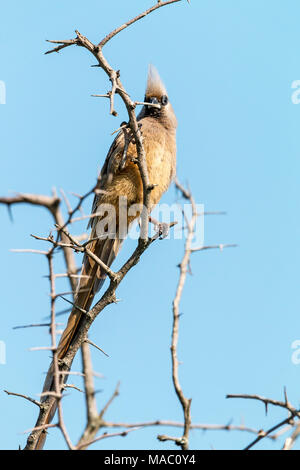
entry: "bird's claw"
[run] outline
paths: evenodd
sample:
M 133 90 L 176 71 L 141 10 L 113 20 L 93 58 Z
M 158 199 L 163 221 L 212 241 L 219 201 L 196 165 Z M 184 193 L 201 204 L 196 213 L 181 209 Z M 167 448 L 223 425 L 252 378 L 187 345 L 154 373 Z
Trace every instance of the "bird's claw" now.
M 160 222 L 156 228 L 157 232 L 159 235 L 160 240 L 161 240 L 167 237 L 169 233 L 169 228 L 170 228 L 169 224 L 165 223 L 166 222 Z
M 169 233 L 170 225 L 170 224 L 164 222 L 160 222 L 155 219 L 151 217 L 149 217 L 149 220 L 152 224 L 153 222 L 155 233 L 156 231 L 156 236 L 161 240 L 167 237 Z

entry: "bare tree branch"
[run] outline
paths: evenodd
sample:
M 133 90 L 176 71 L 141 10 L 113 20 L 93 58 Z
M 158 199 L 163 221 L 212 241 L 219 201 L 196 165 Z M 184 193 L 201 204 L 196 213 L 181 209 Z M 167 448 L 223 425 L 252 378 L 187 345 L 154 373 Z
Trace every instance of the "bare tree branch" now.
M 129 21 L 125 23 L 121 26 L 117 28 L 106 36 L 103 40 L 98 43 L 99 47 L 102 47 L 110 40 L 120 32 L 134 23 L 139 20 L 161 7 L 166 6 L 170 4 L 178 2 L 182 0 L 167 0 L 169 1 L 160 2 L 155 5 L 137 16 Z
M 268 410 L 268 406 L 270 405 L 282 408 L 288 411 L 289 415 L 287 418 L 277 424 L 266 431 L 261 430 L 257 438 L 248 445 L 244 450 L 249 450 L 260 441 L 274 432 L 286 425 L 295 426 L 294 418 L 300 419 L 300 411 L 291 405 L 289 401 L 287 396 L 286 389 L 284 389 L 284 393 L 285 401 L 283 402 L 281 401 L 263 397 L 258 395 L 241 394 L 229 395 L 225 398 L 235 398 L 255 400 L 264 403 L 266 412 L 267 415 Z M 292 447 L 299 434 L 298 428 L 300 427 L 298 423 L 291 437 L 286 439 L 284 446 L 284 450 L 290 450 Z

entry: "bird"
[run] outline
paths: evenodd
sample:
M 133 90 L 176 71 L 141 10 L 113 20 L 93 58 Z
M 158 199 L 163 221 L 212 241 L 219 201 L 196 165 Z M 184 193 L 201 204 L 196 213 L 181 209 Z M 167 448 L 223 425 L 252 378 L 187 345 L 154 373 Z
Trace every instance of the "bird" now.
M 121 129 L 112 143 L 107 154 L 98 179 L 98 187 L 94 198 L 89 225 L 91 229 L 89 248 L 106 266 L 110 267 L 117 255 L 132 223 L 140 217 L 140 210 L 130 211 L 129 208 L 135 206 L 139 207 L 143 202 L 143 184 L 137 162 L 138 156 L 134 139 L 130 131 L 125 132 Z M 165 86 L 157 70 L 153 65 L 149 65 L 146 88 L 143 107 L 137 117 L 142 134 L 149 180 L 153 188 L 150 194 L 150 212 L 158 203 L 162 196 L 166 192 L 175 176 L 176 170 L 176 138 L 177 120 Z M 57 349 L 57 356 L 60 361 L 65 357 L 77 333 L 83 313 L 89 310 L 96 294 L 105 282 L 106 274 L 96 262 L 85 254 L 74 300 L 74 305 L 68 319 L 67 325 L 61 336 Z M 47 399 L 47 391 L 54 391 L 53 364 L 49 369 L 43 388 L 43 400 Z M 125 229 L 119 221 L 120 205 L 120 199 L 126 200 L 127 208 Z M 46 431 L 42 430 L 36 443 L 35 450 L 42 449 L 46 438 Z M 45 424 L 49 424 L 53 418 L 57 407 L 56 401 L 49 408 Z M 115 224 L 108 212 L 107 208 L 111 208 L 115 216 Z

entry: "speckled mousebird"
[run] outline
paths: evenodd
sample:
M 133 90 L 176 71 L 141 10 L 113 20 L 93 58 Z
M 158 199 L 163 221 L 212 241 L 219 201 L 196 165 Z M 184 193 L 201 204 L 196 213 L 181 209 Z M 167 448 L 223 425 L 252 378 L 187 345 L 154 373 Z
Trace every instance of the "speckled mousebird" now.
M 143 189 L 141 177 L 136 162 L 137 154 L 135 142 L 130 141 L 126 153 L 126 161 L 123 162 L 124 155 L 125 137 L 122 129 L 113 142 L 109 150 L 100 174 L 99 183 L 99 191 L 95 196 L 91 214 L 101 212 L 101 207 L 108 204 L 115 207 L 117 226 L 113 237 L 103 234 L 99 236 L 99 226 L 101 226 L 101 216 L 97 216 L 90 219 L 91 232 L 90 239 L 99 238 L 89 243 L 89 249 L 108 266 L 112 264 L 120 248 L 122 241 L 118 224 L 119 201 L 121 196 L 127 199 L 129 208 L 132 204 L 143 204 Z M 144 105 L 138 117 L 141 128 L 150 184 L 155 185 L 150 194 L 150 203 L 152 210 L 159 201 L 164 192 L 168 189 L 176 171 L 176 135 L 177 121 L 165 87 L 160 78 L 156 69 L 150 64 L 144 101 L 150 104 L 157 104 L 157 107 Z M 74 301 L 75 305 L 86 311 L 90 309 L 95 295 L 104 282 L 105 276 L 98 264 L 85 254 L 83 261 L 82 271 Z M 73 307 L 67 326 L 62 334 L 57 350 L 59 359 L 63 359 L 67 353 L 77 333 L 82 314 L 78 308 Z M 53 366 L 49 369 L 42 392 L 54 390 L 53 377 Z M 53 402 L 48 411 L 46 423 L 50 423 L 56 410 L 56 402 Z M 35 449 L 42 449 L 46 436 L 46 431 L 41 431 Z M 127 223 L 128 227 L 139 214 L 127 215 Z M 48 397 L 44 395 L 43 400 Z

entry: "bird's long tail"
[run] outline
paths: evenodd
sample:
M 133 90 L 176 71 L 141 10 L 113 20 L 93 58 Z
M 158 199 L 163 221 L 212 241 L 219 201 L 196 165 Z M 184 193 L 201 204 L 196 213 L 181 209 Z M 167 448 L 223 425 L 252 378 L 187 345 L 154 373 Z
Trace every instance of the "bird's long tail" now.
M 84 313 L 77 308 L 78 307 L 82 310 L 89 311 L 96 292 L 100 290 L 105 280 L 105 274 L 98 264 L 91 258 L 85 255 L 80 278 L 74 302 L 74 306 L 68 320 L 67 326 L 63 332 L 57 348 L 57 354 L 58 360 L 64 359 L 78 331 L 82 317 Z M 89 250 L 95 254 L 99 258 L 108 266 L 112 264 L 120 248 L 122 240 L 118 238 L 104 238 L 106 239 L 92 241 L 89 245 Z M 50 391 L 54 391 L 53 364 L 51 364 L 47 374 L 43 389 L 43 401 L 49 396 L 44 393 Z M 50 424 L 57 408 L 57 400 L 53 400 L 47 411 L 47 415 L 43 420 L 43 425 Z M 41 432 L 34 450 L 42 450 L 46 437 L 46 428 Z M 66 374 L 64 382 L 67 378 Z

